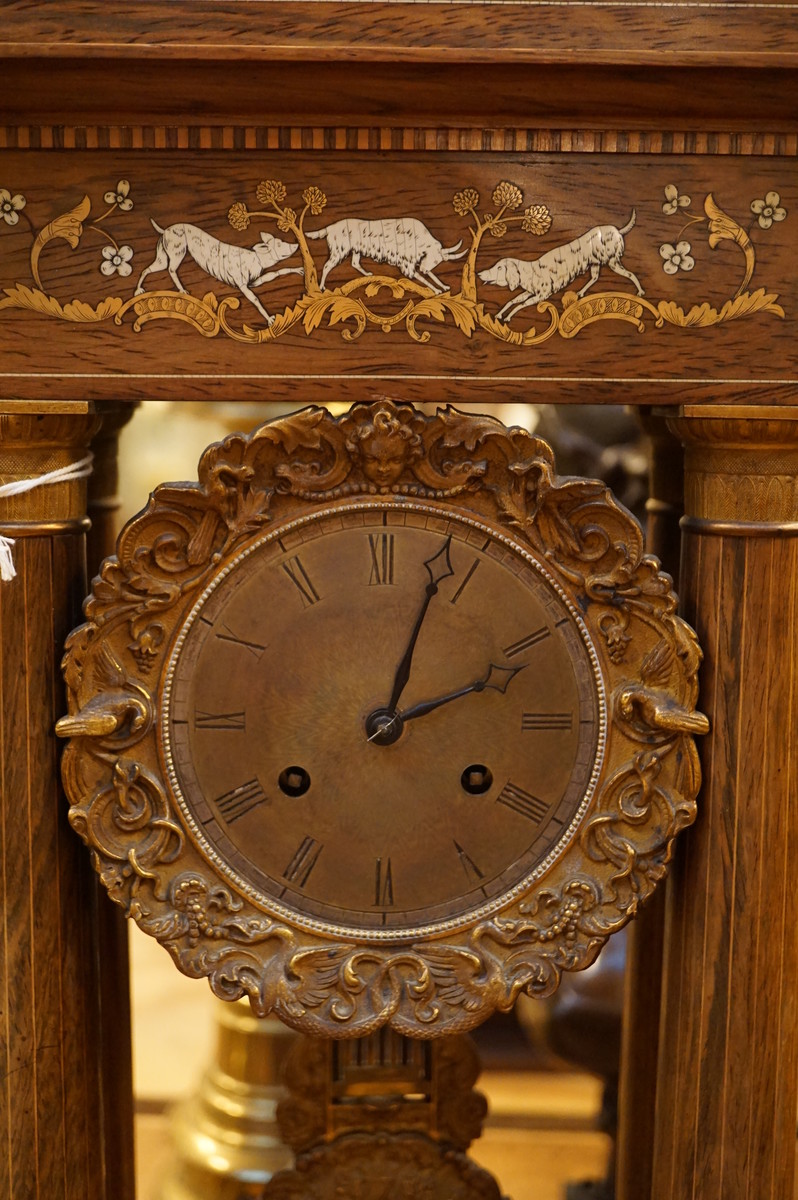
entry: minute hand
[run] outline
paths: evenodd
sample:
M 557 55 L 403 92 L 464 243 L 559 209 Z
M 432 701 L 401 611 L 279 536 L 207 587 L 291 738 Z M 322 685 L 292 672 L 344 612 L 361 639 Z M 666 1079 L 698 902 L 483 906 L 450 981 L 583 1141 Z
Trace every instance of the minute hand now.
M 491 663 L 486 676 L 464 687 L 432 700 L 421 702 L 398 714 L 403 723 L 427 714 L 437 708 L 472 692 L 480 692 L 488 688 L 504 693 L 513 677 L 525 668 L 526 664 L 508 668 Z
M 423 600 L 405 652 L 397 668 L 391 696 L 385 710 L 394 715 L 401 694 L 409 679 L 413 653 L 431 599 L 437 592 L 440 581 L 454 573 L 449 556 L 450 536 L 439 551 L 424 563 L 430 578 L 430 582 L 426 586 Z

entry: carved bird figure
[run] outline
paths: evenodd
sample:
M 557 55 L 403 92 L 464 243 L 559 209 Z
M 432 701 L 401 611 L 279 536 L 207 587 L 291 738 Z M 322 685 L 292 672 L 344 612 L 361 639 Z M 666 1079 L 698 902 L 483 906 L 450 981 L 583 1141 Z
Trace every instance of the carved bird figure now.
M 129 733 L 137 732 L 150 720 L 151 712 L 141 690 L 131 681 L 107 644 L 103 644 L 97 654 L 90 659 L 90 679 L 84 680 L 81 690 L 86 690 L 87 681 L 95 693 L 78 711 L 62 718 L 56 724 L 56 733 L 62 737 L 88 736 L 105 737 L 117 733 L 126 726 Z
M 623 684 L 616 698 L 616 708 L 622 718 L 639 729 L 655 730 L 671 734 L 706 734 L 709 730 L 709 720 L 701 713 L 682 704 L 671 694 L 664 690 L 671 676 L 675 652 L 673 646 L 662 640 L 646 655 L 641 666 L 641 680 Z

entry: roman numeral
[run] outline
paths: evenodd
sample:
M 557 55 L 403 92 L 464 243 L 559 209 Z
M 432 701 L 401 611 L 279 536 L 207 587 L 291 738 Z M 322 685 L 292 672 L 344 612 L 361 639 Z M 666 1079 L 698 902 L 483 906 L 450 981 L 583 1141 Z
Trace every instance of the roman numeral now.
M 474 882 L 484 879 L 484 874 L 461 846 L 454 839 L 454 844 L 462 867 L 469 882 Z
M 268 800 L 258 780 L 255 778 L 238 786 L 230 791 L 215 799 L 215 803 L 228 824 L 232 824 L 259 805 Z
M 504 805 L 520 815 L 538 824 L 549 809 L 549 804 L 509 781 L 497 798 L 497 802 Z
M 479 559 L 475 558 L 462 581 L 449 602 L 452 604 L 456 604 L 460 598 L 464 590 L 476 571 L 480 563 Z
M 503 649 L 503 654 L 508 658 L 514 657 L 522 653 L 550 636 L 550 631 L 548 627 L 544 626 Z
M 368 585 L 392 585 L 394 581 L 394 534 L 390 533 L 368 534 L 371 558 L 371 572 Z
M 394 898 L 391 859 L 377 858 L 375 872 L 375 893 L 374 906 L 389 907 L 394 905 Z
M 573 726 L 573 713 L 539 713 L 523 712 L 521 724 L 522 731 L 541 730 L 571 730 Z
M 245 639 L 236 635 L 232 629 L 224 623 L 221 628 L 225 631 L 215 633 L 217 639 L 238 645 L 252 653 L 258 660 L 267 647 L 256 642 Z
M 246 715 L 244 711 L 227 713 L 212 713 L 199 710 L 194 711 L 194 729 L 199 730 L 245 730 Z
M 294 556 L 281 565 L 283 569 L 297 588 L 302 601 L 303 607 L 308 607 L 318 602 L 321 598 L 312 583 L 303 564 L 298 556 Z
M 290 883 L 301 888 L 305 886 L 312 871 L 324 847 L 310 836 L 305 836 L 283 873 L 283 878 Z

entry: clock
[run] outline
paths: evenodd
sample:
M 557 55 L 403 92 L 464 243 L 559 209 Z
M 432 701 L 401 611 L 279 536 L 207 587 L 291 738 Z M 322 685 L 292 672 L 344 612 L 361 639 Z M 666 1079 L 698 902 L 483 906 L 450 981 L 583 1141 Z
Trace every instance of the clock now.
M 396 500 L 391 503 L 359 500 L 307 516 L 248 544 L 208 582 L 181 628 L 167 662 L 160 734 L 166 776 L 186 826 L 220 876 L 259 906 L 324 934 L 332 929 L 381 941 L 429 936 L 473 922 L 501 908 L 562 853 L 590 802 L 603 757 L 607 711 L 600 672 L 587 628 L 567 596 L 533 556 L 477 519 L 446 517 L 429 503 Z
M 628 920 L 664 873 L 675 834 L 693 819 L 699 776 L 693 736 L 708 727 L 694 707 L 699 653 L 693 634 L 677 616 L 670 581 L 643 552 L 640 528 L 597 481 L 557 480 L 547 444 L 523 431 L 448 408 L 430 416 L 383 397 L 335 419 L 321 408 L 305 409 L 207 449 L 195 485 L 162 485 L 120 537 L 118 557 L 106 561 L 64 659 L 70 711 L 57 727 L 70 741 L 63 759 L 71 822 L 90 847 L 109 894 L 192 975 L 206 975 L 217 995 L 233 999 L 247 992 L 254 1006 L 313 1034 L 354 1037 L 388 1022 L 405 1035 L 431 1036 L 470 1028 L 524 990 L 544 995 L 555 987 L 561 971 L 589 964 L 608 935 Z

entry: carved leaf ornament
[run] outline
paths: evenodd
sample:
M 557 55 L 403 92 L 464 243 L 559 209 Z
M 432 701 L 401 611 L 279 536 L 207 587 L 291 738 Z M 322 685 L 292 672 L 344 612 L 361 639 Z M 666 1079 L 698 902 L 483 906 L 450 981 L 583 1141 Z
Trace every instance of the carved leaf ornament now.
M 678 617 L 670 579 L 644 551 L 641 528 L 598 481 L 556 477 L 551 449 L 539 437 L 447 406 L 430 417 L 406 404 L 379 397 L 337 418 L 313 406 L 208 447 L 200 460 L 198 483 L 162 484 L 119 537 L 117 556 L 106 560 L 85 606 L 86 623 L 69 636 L 64 662 L 69 708 L 56 731 L 68 739 L 62 763 L 72 825 L 90 848 L 93 862 L 111 896 L 142 929 L 161 941 L 185 975 L 208 978 L 215 995 L 231 1001 L 247 994 L 257 1014 L 273 1013 L 302 1031 L 321 1036 L 362 1036 L 388 1022 L 403 1034 L 426 1037 L 468 1030 L 497 1010 L 509 1010 L 520 991 L 544 997 L 557 987 L 562 971 L 589 966 L 609 935 L 627 923 L 665 873 L 675 837 L 695 816 L 700 771 L 693 738 L 709 725 L 695 709 L 700 652 L 694 634 Z M 159 732 L 170 660 L 193 608 L 229 565 L 290 526 L 358 505 L 468 520 L 535 562 L 577 616 L 595 665 L 603 730 L 578 822 L 530 876 L 475 914 L 386 935 L 305 919 L 241 883 L 208 854 L 174 794 Z M 376 429 L 386 435 L 393 468 L 377 477 L 360 450 Z

